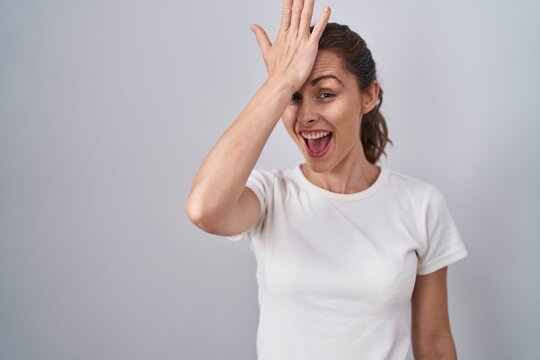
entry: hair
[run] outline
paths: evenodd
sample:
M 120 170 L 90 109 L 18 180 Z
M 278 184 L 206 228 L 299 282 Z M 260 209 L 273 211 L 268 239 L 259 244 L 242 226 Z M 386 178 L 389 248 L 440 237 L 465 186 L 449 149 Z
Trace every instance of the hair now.
M 351 30 L 348 26 L 330 22 L 326 26 L 319 41 L 318 48 L 334 51 L 343 57 L 346 70 L 355 75 L 361 92 L 367 91 L 376 79 L 376 65 L 369 50 L 365 41 L 355 32 Z M 380 111 L 383 99 L 383 91 L 380 87 L 378 104 L 369 112 L 363 115 L 360 132 L 360 138 L 366 158 L 370 163 L 374 164 L 378 161 L 382 154 L 387 155 L 384 150 L 388 142 L 393 145 L 393 142 L 389 139 L 386 121 Z

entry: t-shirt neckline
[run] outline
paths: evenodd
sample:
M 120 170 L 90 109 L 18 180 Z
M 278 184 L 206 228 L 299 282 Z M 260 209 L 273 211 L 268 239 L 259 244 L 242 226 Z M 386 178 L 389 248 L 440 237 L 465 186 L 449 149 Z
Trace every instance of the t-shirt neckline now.
M 355 201 L 367 198 L 373 195 L 382 187 L 388 176 L 388 169 L 382 166 L 378 165 L 381 171 L 373 184 L 369 187 L 359 192 L 345 194 L 333 192 L 313 184 L 310 180 L 306 178 L 301 169 L 301 164 L 299 164 L 293 169 L 302 185 L 309 190 L 314 191 L 328 198 L 341 201 Z

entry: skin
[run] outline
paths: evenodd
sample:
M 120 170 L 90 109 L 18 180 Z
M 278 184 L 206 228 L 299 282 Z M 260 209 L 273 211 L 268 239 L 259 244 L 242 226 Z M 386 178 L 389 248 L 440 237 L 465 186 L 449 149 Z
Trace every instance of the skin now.
M 338 193 L 351 193 L 358 192 L 370 186 L 376 179 L 380 172 L 380 168 L 370 163 L 365 156 L 359 136 L 362 115 L 370 111 L 377 105 L 379 86 L 376 80 L 367 92 L 361 93 L 355 76 L 345 69 L 342 59 L 337 53 L 327 50 L 320 50 L 317 55 L 311 74 L 300 90 L 296 92 L 290 104 L 286 109 L 282 117 L 283 123 L 289 134 L 300 150 L 306 161 L 301 167 L 304 174 L 311 182 L 330 191 Z M 311 157 L 306 150 L 304 141 L 298 132 L 311 129 L 320 129 L 332 131 L 332 136 L 329 153 L 322 157 Z
M 239 116 L 226 130 L 207 155 L 196 174 L 185 206 L 186 214 L 195 225 L 209 233 L 224 236 L 235 235 L 250 229 L 258 219 L 261 209 L 256 195 L 245 185 L 271 133 L 281 118 L 285 127 L 293 140 L 299 147 L 306 161 L 301 167 L 304 174 L 314 184 L 333 192 L 354 194 L 372 185 L 380 173 L 380 168 L 367 162 L 359 137 L 361 116 L 377 105 L 379 86 L 375 80 L 368 91 L 361 93 L 353 75 L 346 71 L 338 55 L 330 51 L 318 51 L 318 41 L 330 15 L 330 7 L 325 8 L 314 28 L 313 33 L 309 31 L 313 10 L 314 0 L 284 0 L 280 29 L 274 42 L 270 41 L 264 30 L 258 25 L 251 26 L 260 48 L 268 73 L 268 78 L 256 93 Z M 446 276 L 448 270 L 444 268 L 427 275 L 417 277 L 411 301 L 412 309 L 412 337 L 413 351 L 416 359 L 457 359 L 448 319 Z M 323 158 L 313 158 L 307 154 L 297 130 L 320 128 L 332 131 L 333 135 L 330 151 Z M 341 80 L 323 79 L 312 85 L 311 81 L 321 76 L 331 74 Z
M 451 330 L 448 313 L 447 290 L 447 267 L 445 267 L 427 275 L 417 275 L 416 280 L 411 301 L 412 309 L 412 341 L 413 351 L 416 360 L 430 359 L 453 360 L 457 359 L 457 354 Z

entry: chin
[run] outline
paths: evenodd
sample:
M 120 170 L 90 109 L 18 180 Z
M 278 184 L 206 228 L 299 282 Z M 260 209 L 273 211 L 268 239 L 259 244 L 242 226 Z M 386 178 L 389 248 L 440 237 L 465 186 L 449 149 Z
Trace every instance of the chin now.
M 310 170 L 316 173 L 325 173 L 330 171 L 331 167 L 330 163 L 326 160 L 314 160 L 308 157 L 304 157 L 306 165 Z

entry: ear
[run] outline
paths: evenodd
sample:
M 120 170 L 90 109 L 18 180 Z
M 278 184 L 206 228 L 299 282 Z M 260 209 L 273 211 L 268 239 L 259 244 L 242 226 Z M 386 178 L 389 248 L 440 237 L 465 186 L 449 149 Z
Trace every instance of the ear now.
M 362 93 L 362 113 L 365 114 L 369 112 L 375 108 L 379 102 L 379 91 L 380 87 L 378 81 L 374 80 L 370 86 L 368 90 Z

